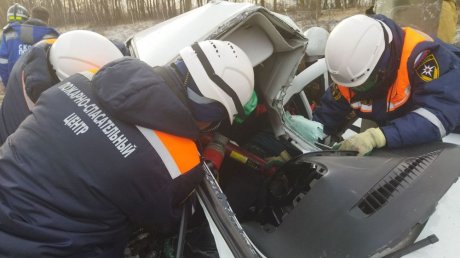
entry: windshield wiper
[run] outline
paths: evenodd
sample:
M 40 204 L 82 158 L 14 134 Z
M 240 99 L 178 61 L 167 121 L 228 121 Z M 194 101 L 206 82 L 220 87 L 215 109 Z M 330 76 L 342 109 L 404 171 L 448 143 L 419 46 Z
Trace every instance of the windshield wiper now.
M 433 244 L 439 241 L 438 237 L 434 234 L 431 235 L 423 239 L 403 248 L 397 251 L 383 257 L 384 258 L 399 258 L 405 255 L 409 254 L 422 248 L 428 245 Z

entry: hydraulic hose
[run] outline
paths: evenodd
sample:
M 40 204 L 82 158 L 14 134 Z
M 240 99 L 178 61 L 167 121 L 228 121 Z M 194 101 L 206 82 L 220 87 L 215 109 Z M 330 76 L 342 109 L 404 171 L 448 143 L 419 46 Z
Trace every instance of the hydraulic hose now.
M 263 159 L 252 153 L 247 151 L 233 143 L 226 137 L 218 133 L 212 134 L 205 134 L 201 136 L 201 140 L 204 146 L 206 146 L 203 152 L 203 156 L 212 163 L 215 169 L 219 170 L 223 160 L 224 156 L 227 156 L 234 160 L 252 168 L 258 171 L 263 174 L 270 175 L 274 174 L 274 169 L 269 167 L 267 162 Z

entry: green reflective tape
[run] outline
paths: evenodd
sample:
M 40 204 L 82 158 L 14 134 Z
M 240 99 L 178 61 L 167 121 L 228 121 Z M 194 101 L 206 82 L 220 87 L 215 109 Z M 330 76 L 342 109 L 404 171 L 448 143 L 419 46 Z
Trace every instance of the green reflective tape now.
M 243 123 L 246 118 L 253 112 L 256 107 L 258 103 L 258 98 L 255 91 L 253 91 L 253 93 L 249 101 L 243 106 L 244 112 L 244 116 L 239 116 L 239 115 L 235 117 L 235 122 L 240 124 Z
M 9 16 L 8 19 L 10 21 L 22 21 L 22 17 L 20 16 L 16 16 L 16 18 L 13 14 L 12 16 Z

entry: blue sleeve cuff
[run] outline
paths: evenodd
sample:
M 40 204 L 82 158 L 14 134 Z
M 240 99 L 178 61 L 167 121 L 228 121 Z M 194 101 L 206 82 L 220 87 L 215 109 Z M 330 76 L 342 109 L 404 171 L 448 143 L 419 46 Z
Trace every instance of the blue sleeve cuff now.
M 388 126 L 384 126 L 380 128 L 385 136 L 386 140 L 386 146 L 389 148 L 397 148 L 402 146 L 401 136 L 400 136 L 398 131 L 395 126 L 390 125 Z
M 429 121 L 415 113 L 411 113 L 399 118 L 392 121 L 387 125 L 380 127 L 385 136 L 387 143 L 387 147 L 392 148 L 396 148 L 431 142 L 437 141 L 441 140 L 439 129 Z
M 346 118 L 347 114 L 349 114 L 352 110 L 348 102 L 342 97 L 339 99 L 334 99 L 331 86 L 326 92 L 321 99 L 321 104 L 314 110 L 313 115 L 313 120 L 322 123 L 324 126 L 324 132 L 329 135 L 334 134 L 337 130 L 342 125 Z

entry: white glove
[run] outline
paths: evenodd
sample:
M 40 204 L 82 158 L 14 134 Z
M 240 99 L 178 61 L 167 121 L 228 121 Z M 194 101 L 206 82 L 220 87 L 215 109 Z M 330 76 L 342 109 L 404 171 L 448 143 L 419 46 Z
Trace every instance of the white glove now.
M 351 151 L 358 151 L 358 156 L 363 156 L 371 152 L 375 148 L 380 148 L 386 146 L 386 139 L 383 133 L 380 128 L 369 128 L 364 132 L 356 135 L 348 139 L 341 142 L 338 150 Z

